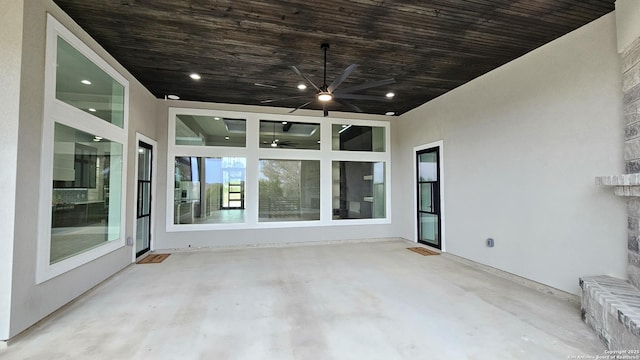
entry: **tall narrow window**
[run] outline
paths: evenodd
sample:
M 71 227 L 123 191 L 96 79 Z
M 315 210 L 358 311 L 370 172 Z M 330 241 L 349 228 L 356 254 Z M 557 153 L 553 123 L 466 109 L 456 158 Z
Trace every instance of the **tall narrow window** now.
M 124 216 L 125 182 L 128 105 L 128 81 L 74 35 L 48 14 L 47 23 L 45 78 L 45 100 L 41 165 L 42 177 L 40 189 L 42 195 L 39 207 L 38 250 L 38 263 L 36 281 L 40 283 L 77 267 L 124 246 Z

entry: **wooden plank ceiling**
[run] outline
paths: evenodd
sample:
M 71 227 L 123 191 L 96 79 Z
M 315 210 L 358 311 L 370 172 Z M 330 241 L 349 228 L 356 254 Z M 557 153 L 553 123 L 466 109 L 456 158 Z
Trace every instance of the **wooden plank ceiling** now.
M 396 95 L 391 101 L 349 100 L 365 113 L 382 114 L 391 111 L 402 114 L 477 77 L 614 10 L 614 0 L 359 0 L 307 1 L 125 0 L 53 0 L 153 93 L 158 99 L 173 93 L 186 100 L 256 105 L 265 100 L 301 96 L 305 97 L 268 103 L 264 105 L 294 108 L 313 98 L 315 90 L 310 87 L 304 92 L 296 88 L 302 79 L 289 68 L 295 64 L 319 86 L 323 83 L 323 58 L 320 44 L 329 43 L 326 80 L 329 84 L 351 63 L 360 65 L 338 89 L 392 77 L 395 84 L 362 90 L 356 94 L 382 96 L 392 90 Z M 329 110 L 351 111 L 355 108 L 333 103 L 329 105 Z M 203 78 L 197 82 L 188 77 L 191 72 L 198 72 Z M 315 101 L 306 108 L 322 109 L 322 105 Z

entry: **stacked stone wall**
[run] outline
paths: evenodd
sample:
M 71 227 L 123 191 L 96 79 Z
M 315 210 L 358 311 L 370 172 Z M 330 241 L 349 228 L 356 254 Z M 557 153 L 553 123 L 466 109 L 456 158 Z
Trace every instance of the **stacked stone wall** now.
M 624 146 L 625 166 L 627 174 L 633 174 L 640 173 L 640 38 L 633 43 L 631 47 L 622 54 L 622 70 L 623 74 L 622 81 L 623 99 L 625 126 L 625 142 Z M 628 218 L 628 279 L 636 288 L 640 288 L 640 198 L 634 197 L 629 199 L 627 208 Z

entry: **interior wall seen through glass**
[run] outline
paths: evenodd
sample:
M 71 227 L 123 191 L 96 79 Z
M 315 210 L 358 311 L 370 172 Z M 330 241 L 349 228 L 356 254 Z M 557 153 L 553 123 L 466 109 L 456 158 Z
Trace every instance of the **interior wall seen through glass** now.
M 385 128 L 383 127 L 362 126 L 346 124 L 332 124 L 332 150 L 353 151 L 381 152 L 385 151 L 386 138 L 385 137 Z
M 108 74 L 59 36 L 57 39 L 56 94 L 57 99 L 85 112 L 122 128 L 124 123 L 124 108 L 125 90 L 124 86 L 115 80 Z
M 54 154 L 53 169 L 50 262 L 52 264 L 120 238 L 123 146 L 119 143 L 57 123 L 54 128 Z
M 292 149 L 303 149 L 320 150 L 320 124 L 314 123 L 291 122 L 285 121 L 274 121 L 260 120 L 260 148 L 267 148 Z
M 175 127 L 175 145 L 202 146 L 242 147 L 246 147 L 246 119 L 240 119 L 226 118 L 217 116 L 188 115 L 180 114 L 176 116 Z
M 385 162 L 368 162 L 334 161 L 332 167 L 333 219 L 360 219 L 383 218 L 386 216 L 385 211 L 386 207 L 385 182 Z
M 314 160 L 270 160 L 264 159 L 259 161 L 259 222 L 284 221 L 307 221 L 320 219 L 320 161 Z
M 245 189 L 246 175 L 246 158 L 238 157 L 222 157 L 218 158 L 198 157 L 175 157 L 174 168 L 175 179 L 174 190 L 174 224 L 240 223 L 245 221 L 246 193 Z

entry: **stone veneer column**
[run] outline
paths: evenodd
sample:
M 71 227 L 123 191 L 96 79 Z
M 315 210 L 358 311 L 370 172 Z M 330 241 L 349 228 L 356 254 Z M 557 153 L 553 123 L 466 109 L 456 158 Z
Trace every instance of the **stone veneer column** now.
M 623 99 L 625 126 L 625 140 L 624 151 L 626 174 L 640 174 L 640 38 L 635 40 L 632 44 L 622 55 L 622 62 L 623 82 L 622 89 L 624 95 Z M 639 185 L 638 193 L 630 187 L 625 190 L 619 189 L 628 193 L 623 195 L 630 196 L 627 207 L 628 217 L 628 279 L 636 288 L 640 288 L 640 183 L 632 185 Z

